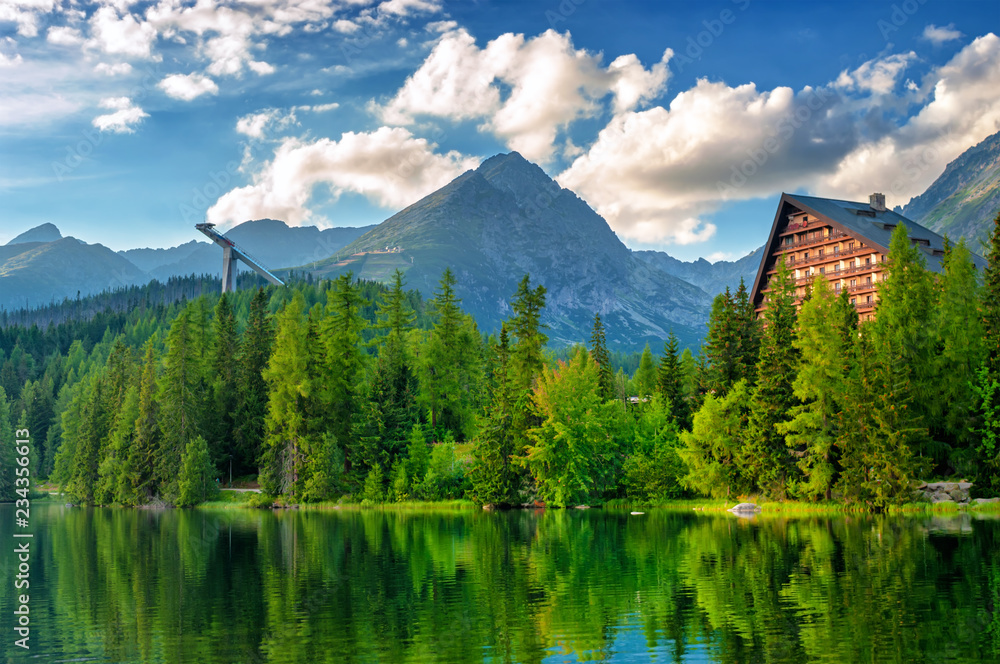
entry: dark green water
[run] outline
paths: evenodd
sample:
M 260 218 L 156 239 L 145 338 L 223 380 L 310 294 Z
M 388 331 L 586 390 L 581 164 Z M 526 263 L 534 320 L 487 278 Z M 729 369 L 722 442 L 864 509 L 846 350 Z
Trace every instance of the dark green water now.
M 651 511 L 641 517 L 618 511 L 460 512 L 308 512 L 74 509 L 36 503 L 32 509 L 33 551 L 30 576 L 31 651 L 14 648 L 13 506 L 0 505 L 0 661 L 181 662 L 565 662 L 1000 661 L 1000 520 L 976 517 L 740 519 L 727 515 Z

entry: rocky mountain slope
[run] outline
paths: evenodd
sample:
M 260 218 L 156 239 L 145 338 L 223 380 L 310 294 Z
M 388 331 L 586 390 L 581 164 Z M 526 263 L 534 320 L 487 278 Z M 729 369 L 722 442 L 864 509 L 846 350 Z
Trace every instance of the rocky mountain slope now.
M 635 256 L 660 270 L 697 286 L 713 297 L 728 288 L 735 293 L 742 277 L 748 289 L 752 287 L 760 263 L 763 250 L 763 245 L 737 261 L 718 261 L 712 264 L 703 258 L 689 262 L 684 262 L 670 256 L 664 252 L 647 250 L 634 252 Z
M 686 343 L 695 343 L 703 334 L 711 299 L 704 291 L 639 259 L 620 241 L 605 221 L 570 190 L 562 189 L 538 167 L 515 152 L 494 157 L 393 216 L 331 258 L 310 267 L 315 274 L 328 277 L 351 269 L 359 277 L 387 280 L 395 268 L 404 269 L 409 287 L 418 289 L 426 297 L 432 297 L 444 269 L 449 266 L 457 277 L 457 293 L 465 310 L 475 316 L 482 329 L 493 332 L 511 313 L 508 304 L 523 274 L 529 274 L 533 284 L 543 284 L 548 292 L 543 321 L 549 326 L 549 337 L 555 345 L 587 341 L 595 312 L 605 320 L 609 343 L 639 349 L 648 341 L 658 346 L 672 329 Z
M 36 242 L 51 242 L 56 241 L 62 238 L 61 233 L 57 227 L 50 223 L 45 223 L 22 233 L 8 242 L 6 246 Z
M 49 242 L 20 242 L 0 247 L 0 308 L 11 309 L 36 306 L 75 297 L 147 282 L 149 277 L 129 261 L 101 244 L 87 244 L 70 236 Z
M 967 150 L 947 166 L 941 176 L 922 194 L 914 198 L 901 210 L 901 214 L 941 234 L 946 234 L 954 240 L 964 237 L 973 251 L 981 251 L 981 241 L 985 240 L 991 231 L 994 219 L 1000 210 L 1000 131 Z

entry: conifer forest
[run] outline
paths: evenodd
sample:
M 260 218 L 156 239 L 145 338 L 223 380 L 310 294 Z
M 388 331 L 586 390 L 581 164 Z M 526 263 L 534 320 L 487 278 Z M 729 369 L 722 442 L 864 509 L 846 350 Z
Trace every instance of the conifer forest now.
M 455 295 L 456 276 L 446 269 L 432 298 L 423 301 L 398 270 L 389 286 L 342 276 L 334 280 L 301 279 L 286 287 L 257 287 L 163 301 L 148 288 L 130 290 L 125 303 L 76 317 L 51 310 L 44 320 L 8 317 L 0 331 L 0 437 L 11 437 L 16 425 L 34 432 L 33 473 L 60 487 L 74 503 L 93 505 L 198 505 L 232 482 L 260 483 L 254 505 L 350 501 L 365 504 L 462 499 L 493 506 L 602 504 L 613 499 L 642 505 L 695 496 L 836 501 L 877 512 L 911 500 L 915 482 L 941 477 L 967 476 L 980 496 L 1000 495 L 1000 215 L 988 246 L 988 269 L 978 271 L 964 242 L 948 245 L 941 273 L 930 272 L 901 224 L 894 232 L 875 320 L 861 324 L 845 292 L 836 295 L 819 276 L 798 309 L 789 270 L 780 266 L 760 320 L 744 286 L 716 297 L 702 348 L 682 350 L 671 333 L 660 348 L 645 348 L 637 363 L 608 350 L 601 316 L 595 314 L 592 337 L 574 348 L 550 348 L 543 319 L 547 291 L 525 275 L 509 302 L 511 314 L 499 331 L 480 330 Z M 13 477 L 0 476 L 0 501 L 14 498 Z M 0 453 L 9 457 L 14 446 L 5 438 Z

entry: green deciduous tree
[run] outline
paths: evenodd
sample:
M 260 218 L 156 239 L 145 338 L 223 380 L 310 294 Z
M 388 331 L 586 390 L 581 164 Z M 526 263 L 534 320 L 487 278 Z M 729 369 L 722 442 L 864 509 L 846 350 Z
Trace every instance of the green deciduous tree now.
M 740 464 L 742 456 L 741 452 L 747 443 L 747 430 L 749 391 L 745 381 L 738 381 L 726 395 L 719 397 L 712 394 L 706 394 L 702 407 L 694 414 L 692 429 L 681 433 L 682 446 L 677 452 L 687 467 L 687 473 L 680 482 L 687 488 L 714 497 L 733 498 L 750 490 L 753 484 L 743 475 Z
M 640 398 L 647 398 L 653 395 L 656 390 L 657 384 L 657 377 L 656 370 L 652 354 L 649 345 L 647 343 L 640 358 L 640 362 L 633 379 L 636 392 Z

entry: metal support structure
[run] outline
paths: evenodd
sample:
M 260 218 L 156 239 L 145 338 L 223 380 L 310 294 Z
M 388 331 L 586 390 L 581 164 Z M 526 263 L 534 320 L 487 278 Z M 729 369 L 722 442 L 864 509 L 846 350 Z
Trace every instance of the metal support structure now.
M 208 223 L 198 223 L 195 228 L 223 248 L 222 293 L 235 291 L 236 286 L 237 260 L 242 261 L 257 273 L 275 285 L 284 285 L 284 283 L 274 275 L 258 261 L 249 255 L 231 240 L 214 229 L 214 224 Z

